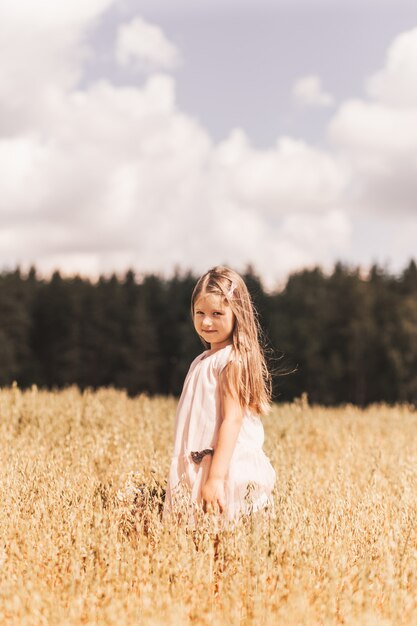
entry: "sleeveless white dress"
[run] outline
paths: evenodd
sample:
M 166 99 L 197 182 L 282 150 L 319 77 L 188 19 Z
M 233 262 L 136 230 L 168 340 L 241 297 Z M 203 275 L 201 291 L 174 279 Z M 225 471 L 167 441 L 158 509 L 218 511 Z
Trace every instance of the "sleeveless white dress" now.
M 199 464 L 193 460 L 190 452 L 200 452 L 206 449 L 216 447 L 219 428 L 222 420 L 219 387 L 219 375 L 232 356 L 233 346 L 230 344 L 216 351 L 207 350 L 194 359 L 189 368 L 177 408 L 175 422 L 174 450 L 168 477 L 163 513 L 163 520 L 167 520 L 172 513 L 181 519 L 185 519 L 190 526 L 194 526 L 202 509 L 201 490 L 208 477 L 212 456 L 206 454 Z M 244 413 L 243 419 L 236 444 L 225 480 L 225 490 L 226 504 L 221 516 L 225 522 L 237 520 L 241 514 L 246 514 L 266 508 L 272 512 L 274 508 L 272 495 L 276 474 L 268 458 L 263 451 L 264 435 L 263 425 L 260 418 L 248 409 Z

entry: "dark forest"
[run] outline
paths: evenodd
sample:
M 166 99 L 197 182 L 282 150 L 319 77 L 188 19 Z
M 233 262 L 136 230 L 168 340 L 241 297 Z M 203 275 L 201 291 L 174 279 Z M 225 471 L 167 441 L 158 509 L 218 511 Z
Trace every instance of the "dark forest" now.
M 96 283 L 80 277 L 63 278 L 58 271 L 48 280 L 40 279 L 34 267 L 25 275 L 18 269 L 0 274 L 0 386 L 8 386 L 15 380 L 22 389 L 34 385 L 51 389 L 76 384 L 82 389 L 109 386 L 126 389 L 131 396 L 139 393 L 179 395 L 191 360 L 204 348 L 193 328 L 190 315 L 190 298 L 197 277 L 190 273 L 177 273 L 168 279 L 155 274 L 143 275 L 139 281 L 131 269 L 122 276 L 101 277 Z M 273 373 L 274 401 L 290 401 L 306 392 L 310 402 L 326 405 L 413 402 L 417 402 L 417 266 L 412 260 L 401 274 L 395 276 L 375 265 L 364 279 L 359 269 L 336 264 L 330 274 L 325 274 L 319 267 L 291 274 L 283 290 L 275 293 L 266 292 L 259 277 L 249 266 L 243 275 L 257 309 L 263 333 L 262 339 L 269 367 Z

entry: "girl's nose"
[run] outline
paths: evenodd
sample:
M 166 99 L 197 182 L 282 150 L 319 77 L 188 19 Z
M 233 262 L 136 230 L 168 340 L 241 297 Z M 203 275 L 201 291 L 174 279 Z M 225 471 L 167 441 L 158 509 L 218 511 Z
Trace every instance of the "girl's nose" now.
M 209 318 L 204 318 L 202 322 L 202 323 L 203 328 L 209 328 L 211 325 L 211 319 Z

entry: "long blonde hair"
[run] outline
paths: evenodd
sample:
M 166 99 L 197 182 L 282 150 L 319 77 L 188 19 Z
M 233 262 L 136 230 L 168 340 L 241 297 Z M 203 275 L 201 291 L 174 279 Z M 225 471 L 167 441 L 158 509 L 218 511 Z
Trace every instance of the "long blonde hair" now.
M 216 266 L 200 277 L 194 288 L 191 299 L 191 316 L 194 320 L 194 305 L 200 295 L 210 294 L 219 295 L 226 300 L 235 316 L 235 321 L 232 334 L 233 358 L 228 364 L 226 370 L 226 380 L 230 390 L 236 390 L 240 404 L 244 407 L 248 407 L 257 415 L 269 413 L 271 407 L 272 385 L 271 376 L 268 370 L 260 340 L 262 333 L 259 323 L 257 313 L 246 285 L 241 276 L 232 269 L 222 266 Z M 211 346 L 200 336 L 201 341 L 207 349 Z

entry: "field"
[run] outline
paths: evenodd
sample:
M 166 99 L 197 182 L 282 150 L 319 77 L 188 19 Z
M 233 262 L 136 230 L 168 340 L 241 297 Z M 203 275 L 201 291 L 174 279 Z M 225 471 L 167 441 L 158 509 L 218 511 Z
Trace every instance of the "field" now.
M 309 406 L 303 401 L 277 406 L 264 421 L 266 435 L 265 448 L 277 472 L 275 499 L 277 515 L 272 521 L 256 519 L 241 524 L 234 533 L 224 531 L 216 538 L 208 523 L 194 536 L 181 527 L 164 527 L 159 518 L 160 492 L 166 478 L 172 445 L 175 399 L 169 398 L 128 397 L 125 393 L 111 389 L 80 393 L 76 387 L 50 394 L 33 388 L 23 393 L 15 387 L 0 390 L 0 622 L 1 626 L 64 625 L 224 625 L 304 625 L 337 624 L 369 626 L 417 624 L 417 411 L 411 406 L 327 409 Z M 149 497 L 141 516 L 125 501 L 120 501 L 120 489 L 128 499 L 126 483 L 131 471 L 134 479 L 145 484 Z

